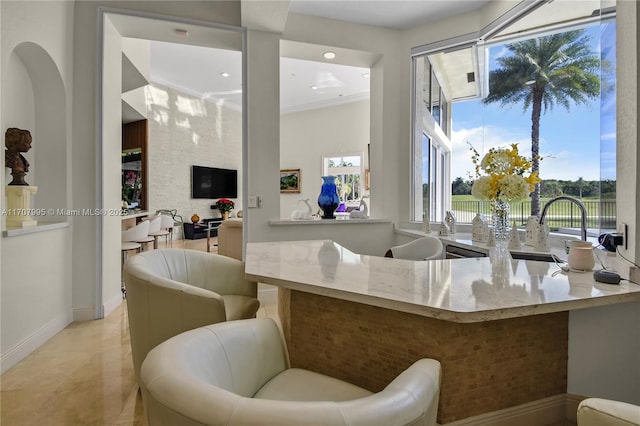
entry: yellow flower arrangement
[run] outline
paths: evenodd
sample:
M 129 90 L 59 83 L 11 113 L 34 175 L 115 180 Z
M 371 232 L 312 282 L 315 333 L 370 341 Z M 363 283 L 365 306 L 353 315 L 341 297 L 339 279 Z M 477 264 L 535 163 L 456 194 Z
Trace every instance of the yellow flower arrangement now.
M 509 202 L 520 200 L 526 197 L 534 190 L 534 186 L 541 181 L 537 172 L 530 173 L 532 162 L 519 154 L 517 144 L 511 144 L 511 148 L 490 148 L 481 161 L 479 152 L 471 145 L 472 158 L 475 168 L 475 180 L 472 187 L 472 195 L 480 199 Z

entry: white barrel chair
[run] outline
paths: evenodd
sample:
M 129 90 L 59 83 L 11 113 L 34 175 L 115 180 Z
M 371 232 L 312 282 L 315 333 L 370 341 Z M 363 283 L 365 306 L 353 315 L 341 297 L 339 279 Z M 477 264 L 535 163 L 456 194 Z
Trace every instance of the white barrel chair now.
M 222 222 L 218 228 L 218 254 L 223 255 L 237 259 L 242 260 L 242 252 L 243 248 L 242 244 L 243 236 L 243 219 L 231 218 Z
M 422 260 L 443 259 L 443 245 L 439 238 L 430 236 L 426 236 L 424 237 L 418 238 L 408 243 L 392 247 L 386 252 L 385 257 L 388 257 L 411 260 Z
M 580 403 L 577 412 L 577 426 L 640 426 L 640 406 L 632 404 L 611 400 L 599 398 L 587 398 Z
M 177 425 L 185 426 L 200 425 L 263 425 L 294 426 L 315 425 L 354 426 L 435 425 L 440 388 L 440 362 L 430 359 L 419 359 L 377 394 L 326 375 L 288 366 L 286 349 L 278 327 L 270 317 L 221 323 L 185 332 L 160 344 L 149 353 L 142 366 L 140 386 L 147 420 L 150 426 Z
M 244 262 L 224 256 L 199 251 L 175 248 L 177 249 L 161 249 L 144 252 L 130 258 L 124 267 L 124 280 L 126 288 L 129 327 L 135 375 L 138 380 L 141 365 L 148 352 L 158 344 L 182 332 L 206 325 L 227 321 L 254 317 L 260 305 L 257 296 L 257 283 L 245 279 Z

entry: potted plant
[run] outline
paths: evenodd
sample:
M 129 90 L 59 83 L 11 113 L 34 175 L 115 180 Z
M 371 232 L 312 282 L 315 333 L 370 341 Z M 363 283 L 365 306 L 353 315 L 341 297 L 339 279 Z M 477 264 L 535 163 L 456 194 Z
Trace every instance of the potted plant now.
M 225 220 L 229 217 L 229 213 L 233 208 L 234 210 L 234 203 L 231 199 L 222 198 L 218 200 L 216 204 L 216 208 L 219 210 L 223 220 Z

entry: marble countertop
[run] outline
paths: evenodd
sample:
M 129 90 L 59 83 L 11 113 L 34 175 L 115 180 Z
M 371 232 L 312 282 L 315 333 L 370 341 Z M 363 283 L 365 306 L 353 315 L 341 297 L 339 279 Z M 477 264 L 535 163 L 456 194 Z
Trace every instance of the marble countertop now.
M 449 260 L 413 261 L 356 254 L 331 241 L 311 241 L 247 243 L 245 269 L 247 279 L 296 290 L 461 323 L 479 322 L 571 310 L 640 300 L 640 286 L 623 280 L 619 285 L 609 285 L 595 282 L 591 272 L 582 273 L 574 272 L 564 273 L 553 263 L 524 260 L 510 260 L 496 262 L 487 257 Z
M 135 218 L 149 216 L 149 211 L 137 211 L 131 210 L 126 213 L 128 214 L 121 214 L 122 220 L 133 218 Z
M 273 226 L 306 225 L 325 225 L 360 224 L 383 223 L 392 223 L 392 219 L 378 218 L 371 218 L 363 219 L 351 218 L 347 215 L 336 215 L 336 219 L 332 220 L 324 220 L 319 218 L 303 219 L 286 219 L 272 220 L 268 223 Z

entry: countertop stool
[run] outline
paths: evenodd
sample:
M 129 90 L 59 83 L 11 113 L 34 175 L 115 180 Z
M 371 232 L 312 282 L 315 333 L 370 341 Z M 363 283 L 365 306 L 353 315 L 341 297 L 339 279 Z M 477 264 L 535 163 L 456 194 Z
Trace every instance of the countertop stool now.
M 173 240 L 172 234 L 173 228 L 175 223 L 172 217 L 161 213 L 160 218 L 160 229 L 156 231 L 150 231 L 148 235 L 154 238 L 154 248 L 157 249 L 158 247 L 158 238 L 164 236 L 165 238 L 165 247 L 169 247 Z M 169 237 L 171 237 L 171 242 L 169 241 Z

